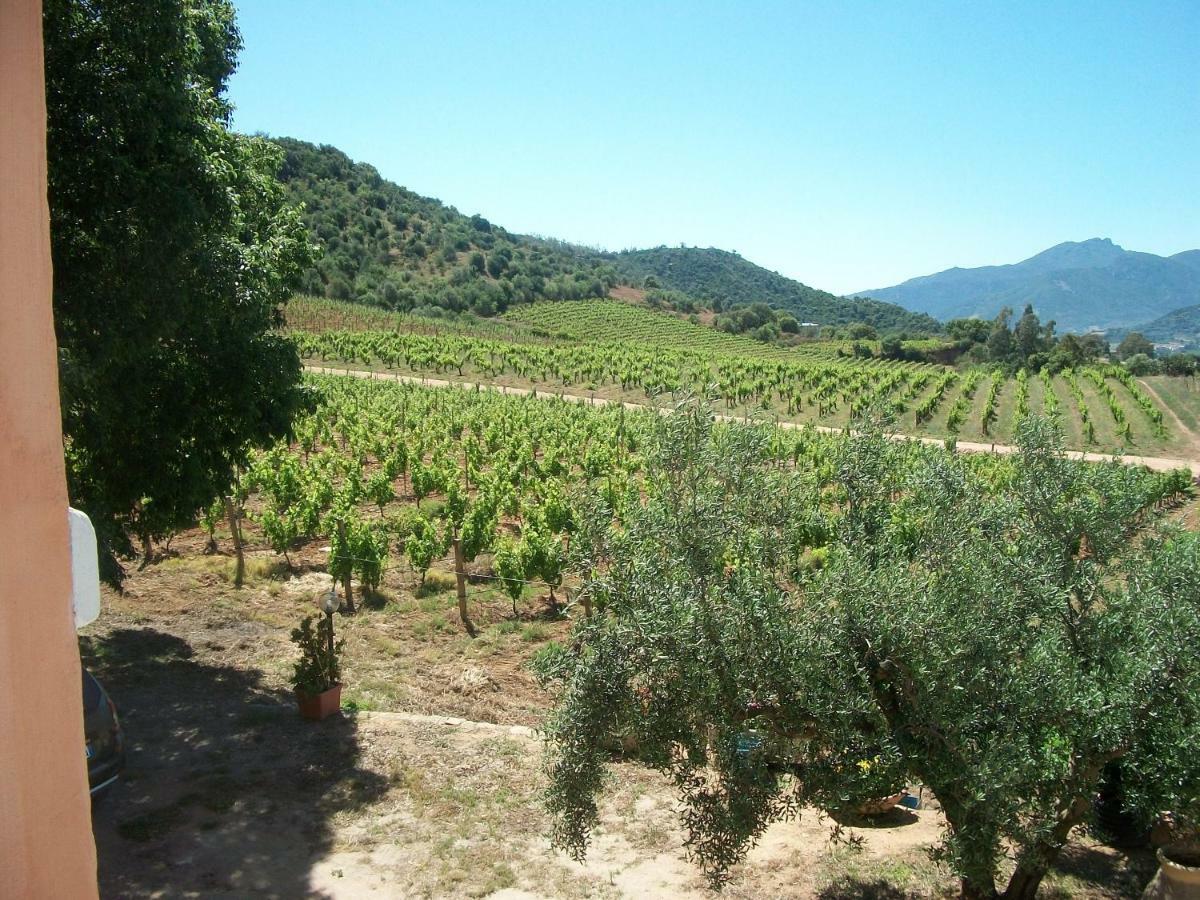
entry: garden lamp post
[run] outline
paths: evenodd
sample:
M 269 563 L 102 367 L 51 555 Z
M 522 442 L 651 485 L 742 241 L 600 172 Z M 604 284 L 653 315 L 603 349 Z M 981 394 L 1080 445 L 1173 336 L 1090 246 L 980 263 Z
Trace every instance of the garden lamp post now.
M 319 597 L 318 605 L 327 618 L 328 629 L 326 634 L 327 639 L 328 659 L 332 661 L 334 657 L 334 613 L 339 609 L 339 602 L 336 587 L 335 581 L 328 590 Z

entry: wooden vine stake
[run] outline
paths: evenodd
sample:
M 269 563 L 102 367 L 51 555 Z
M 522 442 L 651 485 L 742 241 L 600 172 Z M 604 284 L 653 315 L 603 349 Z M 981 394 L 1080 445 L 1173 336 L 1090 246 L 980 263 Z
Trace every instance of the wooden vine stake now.
M 342 575 L 343 590 L 345 599 L 345 611 L 349 614 L 353 614 L 355 609 L 352 592 L 351 580 L 353 565 L 346 565 L 343 570 Z M 346 536 L 346 526 L 344 521 L 339 521 L 337 525 L 337 529 L 340 546 L 347 549 Z M 347 551 L 347 556 L 351 555 Z
M 455 536 L 452 542 L 454 557 L 454 566 L 456 582 L 456 590 L 459 614 L 465 629 L 473 639 L 476 635 L 476 630 L 469 617 L 467 605 L 467 595 L 466 588 L 465 567 L 460 538 Z
M 222 499 L 236 555 L 236 563 L 235 586 L 240 588 L 243 584 L 245 572 L 244 550 L 238 514 L 231 499 L 227 496 L 223 496 Z

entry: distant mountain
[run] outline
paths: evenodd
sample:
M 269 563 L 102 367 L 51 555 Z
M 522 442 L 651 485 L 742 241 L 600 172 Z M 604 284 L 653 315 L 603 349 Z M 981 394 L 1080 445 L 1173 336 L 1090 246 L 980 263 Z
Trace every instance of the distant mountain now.
M 1184 251 L 1169 257 L 1170 259 L 1184 264 L 1195 269 L 1200 270 L 1200 249 L 1194 250 Z
M 717 249 L 658 247 L 621 252 L 613 261 L 620 275 L 640 286 L 651 275 L 664 287 L 684 292 L 704 301 L 721 301 L 726 307 L 761 302 L 791 312 L 799 321 L 833 325 L 864 322 L 882 331 L 939 332 L 941 323 L 926 315 L 913 313 L 895 304 L 864 298 L 846 298 L 813 288 L 752 263 L 735 253 Z
M 1043 320 L 1054 319 L 1060 331 L 1128 328 L 1181 308 L 1200 303 L 1200 250 L 1185 251 L 1170 257 L 1126 250 L 1104 237 L 1060 244 L 1016 264 L 965 269 L 955 268 L 931 275 L 915 278 L 896 286 L 863 291 L 867 296 L 891 302 L 944 319 L 975 316 L 992 319 L 1006 305 L 1018 313 L 1029 302 Z

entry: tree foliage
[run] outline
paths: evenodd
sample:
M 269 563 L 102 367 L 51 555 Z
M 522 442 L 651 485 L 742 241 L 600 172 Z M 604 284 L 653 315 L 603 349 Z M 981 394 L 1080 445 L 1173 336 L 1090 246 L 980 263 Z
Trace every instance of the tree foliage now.
M 542 676 L 560 687 L 560 703 L 551 719 L 550 800 L 556 844 L 582 855 L 593 825 L 612 735 L 633 735 L 643 762 L 666 773 L 680 790 L 690 850 L 717 882 L 771 820 L 795 814 L 805 802 L 834 809 L 862 792 L 863 762 L 885 766 L 891 779 L 910 779 L 930 786 L 944 807 L 948 825 L 940 856 L 962 879 L 966 897 L 995 897 L 1002 861 L 1011 846 L 1018 862 L 1003 896 L 1031 897 L 1074 826 L 1086 821 L 1104 766 L 1120 759 L 1130 805 L 1146 817 L 1163 808 L 1195 815 L 1200 784 L 1200 688 L 1200 544 L 1195 535 L 1160 528 L 1145 520 L 1134 471 L 1117 465 L 1084 465 L 1064 458 L 1054 430 L 1035 418 L 1021 426 L 1021 453 L 998 481 L 955 454 L 915 453 L 870 427 L 847 441 L 825 474 L 763 467 L 754 445 L 768 436 L 749 429 L 714 430 L 708 412 L 695 407 L 666 421 L 648 464 L 644 499 L 616 519 L 594 501 L 575 552 L 599 614 L 577 626 L 576 648 L 542 659 Z M 802 564 L 815 545 L 823 550 L 821 567 Z
M 992 322 L 979 319 L 953 319 L 946 324 L 946 332 L 955 340 L 969 362 L 1001 366 L 1011 371 L 1023 369 L 1036 372 L 1046 368 L 1051 374 L 1091 364 L 1108 352 L 1103 336 L 1093 333 L 1083 335 L 1067 334 L 1056 337 L 1054 321 L 1042 323 L 1031 305 L 1026 305 L 1020 318 L 1013 322 L 1013 311 L 1005 306 Z
M 147 540 L 180 526 L 225 489 L 250 448 L 283 435 L 302 400 L 299 360 L 293 345 L 272 329 L 310 254 L 303 225 L 274 177 L 281 156 L 273 144 L 229 131 L 230 107 L 223 94 L 240 46 L 232 4 L 218 0 L 157 0 L 152 4 L 127 0 L 98 4 L 67 0 L 46 0 L 44 11 L 48 120 L 49 199 L 64 433 L 71 501 L 90 514 L 105 545 L 118 552 L 130 550 L 130 533 Z
M 1153 343 L 1144 336 L 1138 332 L 1134 331 L 1126 335 L 1119 344 L 1116 350 L 1116 356 L 1123 361 L 1135 355 L 1143 355 L 1149 358 L 1154 358 L 1156 352 Z

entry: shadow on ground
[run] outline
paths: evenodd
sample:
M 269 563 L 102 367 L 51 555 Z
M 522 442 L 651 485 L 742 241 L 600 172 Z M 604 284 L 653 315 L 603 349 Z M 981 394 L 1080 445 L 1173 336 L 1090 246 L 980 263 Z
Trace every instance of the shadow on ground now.
M 919 819 L 917 815 L 909 810 L 898 806 L 881 814 L 868 816 L 852 811 L 837 811 L 829 813 L 830 818 L 844 826 L 863 830 L 876 829 L 892 829 L 917 823 Z
M 1064 848 L 1052 870 L 1058 875 L 1068 877 L 1089 890 L 1088 897 L 1107 898 L 1138 898 L 1158 868 L 1153 851 L 1147 848 L 1129 848 L 1119 849 L 1100 844 L 1090 846 L 1071 844 Z M 1069 898 L 1072 892 L 1050 887 L 1042 891 L 1048 898 Z
M 387 789 L 387 779 L 360 766 L 361 749 L 353 720 L 338 715 L 318 724 L 300 720 L 291 694 L 264 686 L 262 672 L 201 662 L 185 639 L 152 629 L 121 629 L 102 636 L 80 638 L 83 662 L 105 685 L 118 708 L 127 742 L 128 764 L 124 781 L 93 809 L 93 827 L 97 846 L 102 897 L 182 896 L 227 897 L 261 896 L 285 898 L 314 895 L 307 878 L 312 864 L 332 846 L 335 816 L 368 805 Z
M 907 890 L 898 889 L 883 879 L 862 879 L 854 877 L 845 877 L 822 889 L 818 895 L 818 900 L 913 900 L 920 895 L 910 894 Z

